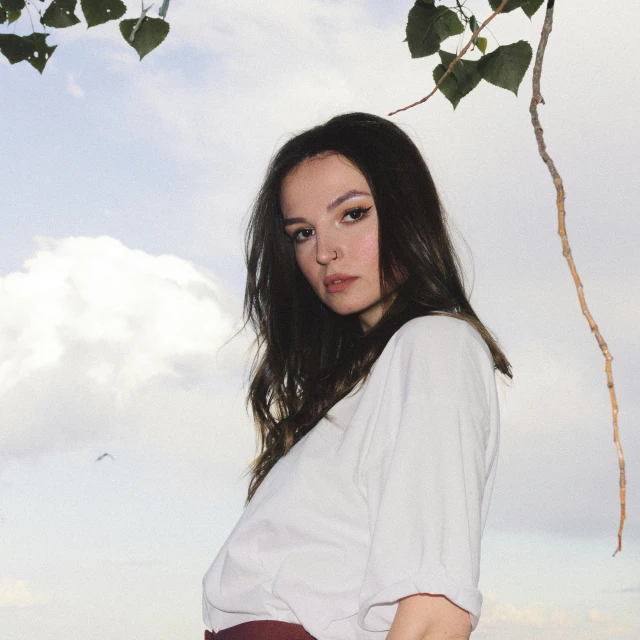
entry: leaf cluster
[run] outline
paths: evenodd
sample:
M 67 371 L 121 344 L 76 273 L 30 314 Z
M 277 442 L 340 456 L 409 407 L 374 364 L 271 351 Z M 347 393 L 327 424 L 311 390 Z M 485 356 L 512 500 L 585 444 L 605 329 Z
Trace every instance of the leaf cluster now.
M 477 49 L 481 55 L 479 59 L 474 60 L 463 57 L 457 61 L 451 72 L 439 85 L 439 89 L 455 108 L 463 97 L 467 95 L 483 80 L 517 94 L 519 86 L 530 64 L 533 54 L 530 44 L 523 40 L 511 44 L 499 46 L 487 54 L 487 39 L 476 34 L 479 28 L 479 23 L 475 15 L 465 8 L 465 3 L 458 0 L 450 7 L 441 4 L 436 7 L 435 0 L 417 0 L 407 16 L 406 41 L 413 58 L 427 57 L 438 53 L 441 61 L 433 70 L 434 81 L 438 83 L 457 56 L 440 48 L 442 43 L 452 36 L 463 34 L 467 28 L 473 33 L 473 50 Z M 545 0 L 509 0 L 500 13 L 507 13 L 520 8 L 530 19 Z M 501 0 L 488 0 L 490 8 L 495 11 L 501 5 Z
M 0 24 L 8 27 L 26 15 L 31 23 L 34 32 L 21 36 L 14 33 L 0 33 L 0 52 L 12 65 L 25 60 L 42 74 L 47 62 L 57 46 L 47 44 L 48 33 L 44 28 L 57 29 L 69 28 L 82 22 L 77 13 L 77 0 L 52 0 L 45 6 L 46 0 L 19 0 L 0 0 Z M 120 20 L 120 32 L 127 43 L 135 49 L 141 59 L 160 44 L 167 37 L 170 27 L 165 18 L 170 0 L 164 0 L 158 12 L 159 18 L 149 17 L 144 6 L 140 18 Z M 122 0 L 80 0 L 80 9 L 88 28 L 111 21 L 118 20 L 126 13 L 127 8 Z M 43 31 L 37 32 L 33 26 L 31 10 L 38 14 Z

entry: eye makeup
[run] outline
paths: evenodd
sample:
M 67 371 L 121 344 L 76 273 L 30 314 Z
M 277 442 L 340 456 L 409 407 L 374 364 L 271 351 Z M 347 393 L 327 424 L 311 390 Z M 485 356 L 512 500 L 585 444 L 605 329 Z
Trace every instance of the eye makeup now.
M 364 219 L 369 211 L 371 210 L 372 206 L 367 207 L 356 207 L 346 210 L 342 215 L 342 220 L 347 224 L 354 224 Z M 310 238 L 316 232 L 311 228 L 306 227 L 295 230 L 289 235 L 295 244 L 301 244 Z M 345 220 L 346 216 L 360 214 L 360 217 L 350 220 Z M 312 234 L 305 236 L 304 232 L 312 232 Z

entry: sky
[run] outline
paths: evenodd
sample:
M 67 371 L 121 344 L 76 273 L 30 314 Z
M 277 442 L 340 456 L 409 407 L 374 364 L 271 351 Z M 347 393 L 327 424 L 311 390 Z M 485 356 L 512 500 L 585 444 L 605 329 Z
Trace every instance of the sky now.
M 248 213 L 271 155 L 290 135 L 345 111 L 368 111 L 382 116 L 429 93 L 435 58 L 412 60 L 403 41 L 409 3 L 356 0 L 173 1 L 167 16 L 172 28 L 166 42 L 140 62 L 113 24 L 60 31 L 49 38 L 59 45 L 41 76 L 29 65 L 0 62 L 0 108 L 5 126 L 0 152 L 0 412 L 0 625 L 2 640 L 23 640 L 43 633 L 58 640 L 124 635 L 141 639 L 202 637 L 201 578 L 242 513 L 256 441 L 244 402 L 252 336 L 240 330 L 244 274 L 242 239 Z M 603 357 L 583 315 L 558 237 L 554 187 L 537 151 L 528 112 L 532 71 L 527 72 L 518 96 L 483 82 L 454 109 L 441 95 L 391 118 L 419 144 L 441 192 L 472 288 L 471 301 L 480 318 L 497 337 L 513 367 L 514 381 L 498 384 L 503 419 L 499 468 L 484 539 L 480 585 L 485 601 L 475 640 L 597 640 L 640 637 L 640 382 L 638 215 L 640 195 L 637 112 L 640 90 L 634 55 L 640 7 L 586 0 L 579 5 L 558 1 L 543 74 L 540 115 L 549 150 L 565 182 L 568 235 L 590 309 L 611 351 L 627 471 L 627 513 L 622 552 L 615 556 L 619 513 L 618 470 Z M 513 13 L 492 22 L 488 47 L 525 39 L 537 44 L 543 17 Z M 470 0 L 466 4 L 484 17 L 486 2 Z

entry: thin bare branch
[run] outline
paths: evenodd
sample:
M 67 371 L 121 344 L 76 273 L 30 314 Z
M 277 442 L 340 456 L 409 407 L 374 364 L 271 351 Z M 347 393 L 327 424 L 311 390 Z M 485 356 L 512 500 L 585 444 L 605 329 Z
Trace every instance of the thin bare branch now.
M 533 93 L 529 109 L 540 155 L 550 171 L 557 194 L 556 202 L 558 213 L 558 232 L 561 238 L 563 251 L 576 287 L 582 311 L 588 322 L 591 329 L 606 360 L 605 368 L 612 409 L 613 423 L 613 438 L 616 446 L 619 463 L 620 475 L 620 498 L 621 512 L 618 533 L 618 545 L 613 555 L 622 550 L 622 537 L 623 527 L 626 516 L 626 489 L 625 462 L 619 438 L 618 419 L 618 407 L 612 373 L 611 363 L 613 358 L 586 304 L 583 287 L 576 269 L 566 232 L 565 221 L 566 214 L 564 205 L 565 193 L 563 182 L 552 160 L 547 151 L 537 110 L 538 104 L 545 104 L 540 89 L 540 84 L 543 59 L 549 35 L 552 29 L 554 0 L 548 0 L 540 41 L 537 52 L 533 73 Z
M 391 112 L 387 115 L 391 116 L 416 106 L 425 102 L 434 94 L 442 83 L 452 72 L 455 65 L 465 54 L 477 36 L 503 9 L 509 0 L 503 0 L 497 8 L 473 33 L 470 39 L 460 52 L 450 64 L 448 68 L 441 78 L 440 78 L 431 92 L 426 96 L 420 100 L 409 105 Z

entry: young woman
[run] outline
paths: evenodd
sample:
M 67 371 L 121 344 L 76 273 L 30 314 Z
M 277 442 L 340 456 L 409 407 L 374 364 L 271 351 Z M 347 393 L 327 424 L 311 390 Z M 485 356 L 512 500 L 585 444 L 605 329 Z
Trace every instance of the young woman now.
M 367 113 L 343 114 L 290 139 L 274 156 L 253 209 L 246 240 L 248 273 L 244 312 L 257 332 L 259 349 L 248 394 L 262 447 L 251 468 L 251 479 L 244 512 L 204 578 L 203 610 L 207 637 L 219 640 L 466 640 L 479 619 L 482 597 L 478 590 L 480 543 L 495 475 L 499 425 L 494 368 L 511 378 L 510 364 L 469 303 L 439 197 L 425 162 L 409 137 L 396 125 Z

